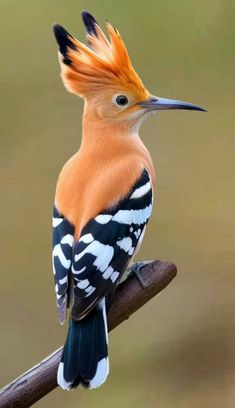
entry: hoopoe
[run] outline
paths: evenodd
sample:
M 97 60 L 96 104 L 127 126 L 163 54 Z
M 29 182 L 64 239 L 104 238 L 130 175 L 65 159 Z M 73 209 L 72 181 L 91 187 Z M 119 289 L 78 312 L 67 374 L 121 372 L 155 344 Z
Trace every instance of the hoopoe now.
M 82 16 L 86 29 L 86 45 L 76 39 L 58 24 L 54 25 L 54 32 L 59 48 L 59 57 L 62 79 L 67 90 L 83 98 L 85 103 L 82 124 L 82 140 L 80 148 L 65 165 L 60 173 L 56 189 L 53 222 L 53 265 L 59 320 L 62 325 L 65 321 L 67 308 L 71 307 L 69 329 L 57 375 L 57 382 L 64 389 L 72 389 L 79 385 L 89 388 L 96 388 L 105 382 L 109 372 L 107 316 L 117 286 L 125 270 L 135 254 L 143 238 L 152 210 L 155 176 L 153 164 L 149 153 L 139 136 L 139 128 L 146 119 L 158 110 L 173 109 L 205 110 L 197 106 L 184 102 L 156 97 L 150 94 L 133 68 L 127 50 L 119 33 L 111 24 L 106 23 L 109 39 L 104 34 L 94 17 L 87 12 L 83 12 Z

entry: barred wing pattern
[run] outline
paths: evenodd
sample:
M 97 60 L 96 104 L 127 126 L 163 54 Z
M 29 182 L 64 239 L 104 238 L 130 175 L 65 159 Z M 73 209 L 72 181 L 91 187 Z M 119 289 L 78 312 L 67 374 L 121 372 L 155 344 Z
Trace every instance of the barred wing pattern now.
M 114 292 L 119 281 L 128 264 L 133 256 L 150 217 L 152 209 L 152 190 L 149 175 L 145 169 L 140 178 L 134 186 L 128 196 L 118 202 L 116 206 L 103 212 L 88 222 L 82 231 L 79 241 L 75 243 L 72 271 L 74 279 L 74 284 L 75 304 L 72 312 L 73 318 L 83 318 L 94 306 L 101 299 L 105 296 Z
M 104 211 L 89 221 L 83 229 L 79 241 L 73 241 L 73 226 L 56 212 L 62 221 L 59 225 L 54 227 L 54 232 L 58 228 L 56 244 L 53 251 L 55 278 L 60 321 L 65 318 L 68 284 L 69 277 L 73 276 L 74 292 L 74 303 L 71 315 L 78 320 L 86 316 L 103 297 L 113 293 L 122 275 L 135 252 L 139 242 L 142 240 L 146 225 L 151 215 L 152 209 L 152 189 L 149 175 L 147 171 L 143 170 L 142 174 L 127 196 L 121 200 L 113 207 Z
M 71 279 L 71 273 L 70 275 L 72 265 L 74 237 L 74 228 L 70 222 L 57 211 L 57 210 L 54 206 L 53 219 L 53 251 L 52 256 L 54 277 L 55 281 L 55 286 L 56 296 L 59 318 L 60 323 L 63 324 L 65 320 L 66 314 L 66 310 L 70 301 L 69 297 L 73 295 L 70 293 Z

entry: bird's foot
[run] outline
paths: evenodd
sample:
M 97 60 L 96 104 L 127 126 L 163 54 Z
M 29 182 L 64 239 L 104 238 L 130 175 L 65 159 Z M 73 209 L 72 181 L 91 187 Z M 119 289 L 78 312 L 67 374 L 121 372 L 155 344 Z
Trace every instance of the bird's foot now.
M 133 264 L 128 268 L 126 270 L 121 280 L 121 282 L 122 282 L 134 275 L 136 276 L 140 283 L 143 288 L 147 287 L 146 286 L 145 282 L 141 273 L 141 269 L 145 266 L 154 261 L 152 260 L 147 260 L 145 261 L 141 261 Z

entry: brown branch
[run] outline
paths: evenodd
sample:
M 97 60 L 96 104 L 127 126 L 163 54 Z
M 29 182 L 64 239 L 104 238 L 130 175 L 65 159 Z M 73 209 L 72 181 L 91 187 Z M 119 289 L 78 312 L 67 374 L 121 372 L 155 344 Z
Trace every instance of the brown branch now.
M 153 297 L 164 289 L 176 275 L 177 271 L 175 265 L 165 262 L 157 261 L 153 261 L 141 268 L 141 282 L 135 275 L 128 278 L 127 280 L 120 284 L 116 293 L 113 305 L 108 318 L 109 331 L 116 327 L 136 311 Z M 0 392 L 0 408 L 25 408 L 29 407 L 41 398 L 57 387 L 56 378 L 56 374 L 61 355 L 62 347 L 38 364 L 6 386 Z

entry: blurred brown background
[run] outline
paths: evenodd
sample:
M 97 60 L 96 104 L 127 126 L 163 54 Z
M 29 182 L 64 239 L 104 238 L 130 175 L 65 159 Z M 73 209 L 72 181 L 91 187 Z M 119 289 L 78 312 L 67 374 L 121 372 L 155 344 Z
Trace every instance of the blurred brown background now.
M 53 0 L 30 1 L 2 0 L 0 6 L 0 43 L 1 47 L 0 82 L 1 93 L 0 150 L 1 209 L 0 364 L 0 382 L 2 386 L 39 361 L 63 343 L 67 329 L 58 326 L 51 266 L 51 216 L 56 179 L 61 166 L 77 150 L 80 140 L 82 101 L 65 91 L 60 80 L 56 46 L 50 24 L 57 22 L 63 25 L 73 34 L 83 40 L 84 32 L 80 17 L 81 10 L 86 9 L 92 12 L 102 24 L 107 17 L 123 34 L 135 66 L 149 90 L 160 96 L 191 101 L 207 108 L 209 113 L 180 111 L 160 113 L 143 126 L 141 134 L 152 154 L 157 170 L 157 189 L 154 214 L 138 259 L 158 258 L 175 262 L 178 267 L 178 276 L 169 288 L 111 334 L 110 350 L 111 374 L 106 384 L 97 391 L 67 393 L 57 389 L 35 405 L 41 408 L 53 407 L 106 408 L 135 407 L 154 408 L 222 407 L 231 408 L 235 406 L 235 300 L 234 207 L 235 141 L 234 130 L 235 4 L 234 0 L 118 1 L 71 1 Z

